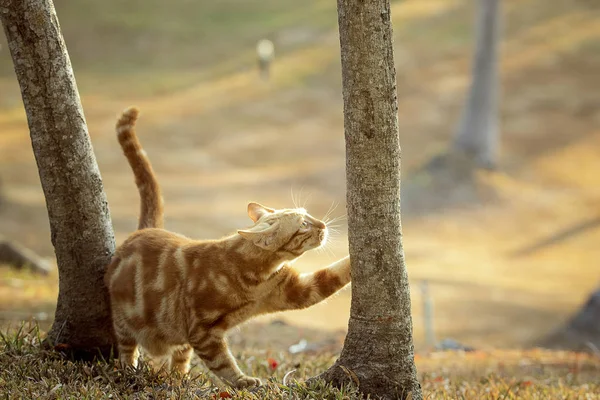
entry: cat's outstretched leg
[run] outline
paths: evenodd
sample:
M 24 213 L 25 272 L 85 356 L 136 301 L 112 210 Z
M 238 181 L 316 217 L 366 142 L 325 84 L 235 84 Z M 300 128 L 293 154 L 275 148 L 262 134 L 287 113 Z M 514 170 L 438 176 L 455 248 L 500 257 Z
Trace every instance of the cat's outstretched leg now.
M 351 281 L 350 268 L 350 258 L 348 256 L 337 261 L 325 268 L 319 270 L 313 273 L 301 274 L 291 267 L 284 267 L 278 273 L 278 278 L 281 282 L 268 300 L 266 306 L 266 312 L 274 312 L 288 310 L 307 308 L 324 300 L 346 286 Z
M 239 388 L 243 388 L 257 386 L 261 384 L 260 378 L 251 377 L 246 375 L 240 370 L 227 345 L 227 344 L 222 336 L 209 336 L 200 343 L 191 343 L 197 355 L 203 360 L 206 365 L 214 374 L 234 387 Z

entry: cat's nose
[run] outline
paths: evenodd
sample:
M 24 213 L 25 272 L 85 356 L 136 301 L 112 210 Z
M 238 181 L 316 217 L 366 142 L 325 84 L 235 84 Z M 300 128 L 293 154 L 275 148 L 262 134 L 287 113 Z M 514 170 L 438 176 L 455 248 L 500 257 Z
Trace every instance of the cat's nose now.
M 326 227 L 325 223 L 321 222 L 323 221 L 315 220 L 313 223 L 314 226 L 320 229 L 325 229 Z

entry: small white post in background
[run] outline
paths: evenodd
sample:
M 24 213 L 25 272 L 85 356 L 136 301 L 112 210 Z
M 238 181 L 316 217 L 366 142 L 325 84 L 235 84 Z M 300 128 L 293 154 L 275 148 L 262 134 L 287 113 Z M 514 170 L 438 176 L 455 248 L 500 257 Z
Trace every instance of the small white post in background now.
M 434 348 L 436 343 L 435 339 L 433 319 L 433 306 L 430 295 L 429 290 L 429 284 L 427 280 L 422 280 L 420 286 L 423 304 L 423 316 L 425 335 L 426 345 L 430 348 Z
M 256 48 L 258 59 L 259 67 L 259 71 L 261 76 L 263 80 L 269 80 L 270 76 L 270 72 L 271 64 L 273 60 L 274 56 L 274 45 L 272 41 L 267 39 L 261 39 L 258 43 Z

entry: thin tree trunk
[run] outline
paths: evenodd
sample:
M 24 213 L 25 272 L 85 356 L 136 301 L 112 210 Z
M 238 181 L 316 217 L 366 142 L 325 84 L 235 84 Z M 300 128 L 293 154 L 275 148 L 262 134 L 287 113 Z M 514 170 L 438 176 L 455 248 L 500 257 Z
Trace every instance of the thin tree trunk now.
M 352 281 L 352 301 L 348 332 L 341 355 L 335 364 L 320 377 L 337 385 L 348 382 L 358 383 L 361 392 L 390 399 L 422 399 L 421 388 L 417 379 L 414 361 L 410 292 L 403 250 L 400 211 L 400 152 L 398 126 L 398 112 L 392 31 L 389 0 L 337 0 L 341 49 L 345 127 L 348 222 Z
M 96 163 L 67 50 L 62 36 L 52 0 L 0 0 L 0 16 L 8 42 L 20 86 L 29 126 L 32 144 L 46 201 L 51 231 L 51 240 L 55 249 L 59 273 L 59 293 L 55 321 L 48 335 L 50 344 L 60 344 L 82 356 L 101 351 L 107 353 L 112 345 L 110 314 L 103 278 L 104 271 L 115 248 L 114 237 L 106 198 L 99 170 Z
M 472 81 L 455 139 L 455 148 L 471 156 L 478 165 L 488 168 L 494 168 L 497 164 L 497 159 L 499 136 L 499 115 L 498 108 L 499 86 L 499 60 L 501 21 L 501 0 L 480 0 L 477 15 L 476 43 L 474 60 L 472 68 Z
M 584 304 L 563 326 L 543 338 L 534 345 L 538 346 L 552 348 L 566 349 L 574 351 L 587 352 L 600 354 L 600 288 L 592 292 Z

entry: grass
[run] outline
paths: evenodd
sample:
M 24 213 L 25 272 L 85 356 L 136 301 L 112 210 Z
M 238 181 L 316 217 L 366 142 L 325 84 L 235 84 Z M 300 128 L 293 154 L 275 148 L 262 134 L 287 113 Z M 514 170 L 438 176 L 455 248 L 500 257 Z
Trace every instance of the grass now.
M 65 399 L 191 399 L 196 398 L 217 399 L 221 398 L 254 399 L 361 399 L 355 387 L 334 388 L 324 382 L 317 382 L 306 385 L 305 380 L 323 371 L 332 364 L 337 355 L 333 353 L 310 355 L 279 352 L 272 353 L 264 349 L 233 349 L 243 371 L 262 378 L 265 384 L 258 389 L 237 391 L 222 385 L 214 385 L 203 367 L 195 360 L 193 370 L 187 378 L 154 374 L 143 362 L 136 370 L 124 371 L 116 367 L 115 360 L 100 360 L 93 363 L 74 362 L 59 353 L 42 349 L 40 345 L 43 335 L 35 325 L 21 325 L 18 329 L 0 336 L 0 383 L 0 392 L 8 399 L 24 398 Z M 464 353 L 459 352 L 433 353 L 416 357 L 425 399 L 600 399 L 600 384 L 597 378 L 600 368 L 600 358 L 585 354 L 533 350 L 529 351 L 480 352 Z
M 235 391 L 223 385 L 214 386 L 202 366 L 195 365 L 187 378 L 154 374 L 144 362 L 138 368 L 125 371 L 116 367 L 116 360 L 100 360 L 93 363 L 74 362 L 59 353 L 42 349 L 39 342 L 44 338 L 36 326 L 21 326 L 18 330 L 0 336 L 0 364 L 7 367 L 0 370 L 0 392 L 8 398 L 28 398 L 134 399 L 147 398 L 157 399 L 224 398 L 233 397 L 243 399 L 280 398 L 309 398 L 332 399 L 357 398 L 357 391 L 352 388 L 337 389 L 318 381 L 310 386 L 298 385 L 295 379 L 303 379 L 324 371 L 333 359 L 331 354 L 315 357 L 297 356 L 284 359 L 278 356 L 268 357 L 264 351 L 254 351 L 236 355 L 240 361 L 241 368 L 251 375 L 262 377 L 265 385 L 256 389 Z M 287 373 L 289 378 L 283 379 Z
M 53 318 L 56 306 L 56 301 L 58 294 L 58 276 L 55 268 L 50 275 L 45 277 L 31 272 L 27 269 L 21 270 L 15 270 L 7 266 L 0 265 L 0 329 L 4 329 L 7 325 L 30 318 L 35 318 L 43 329 L 48 329 Z

